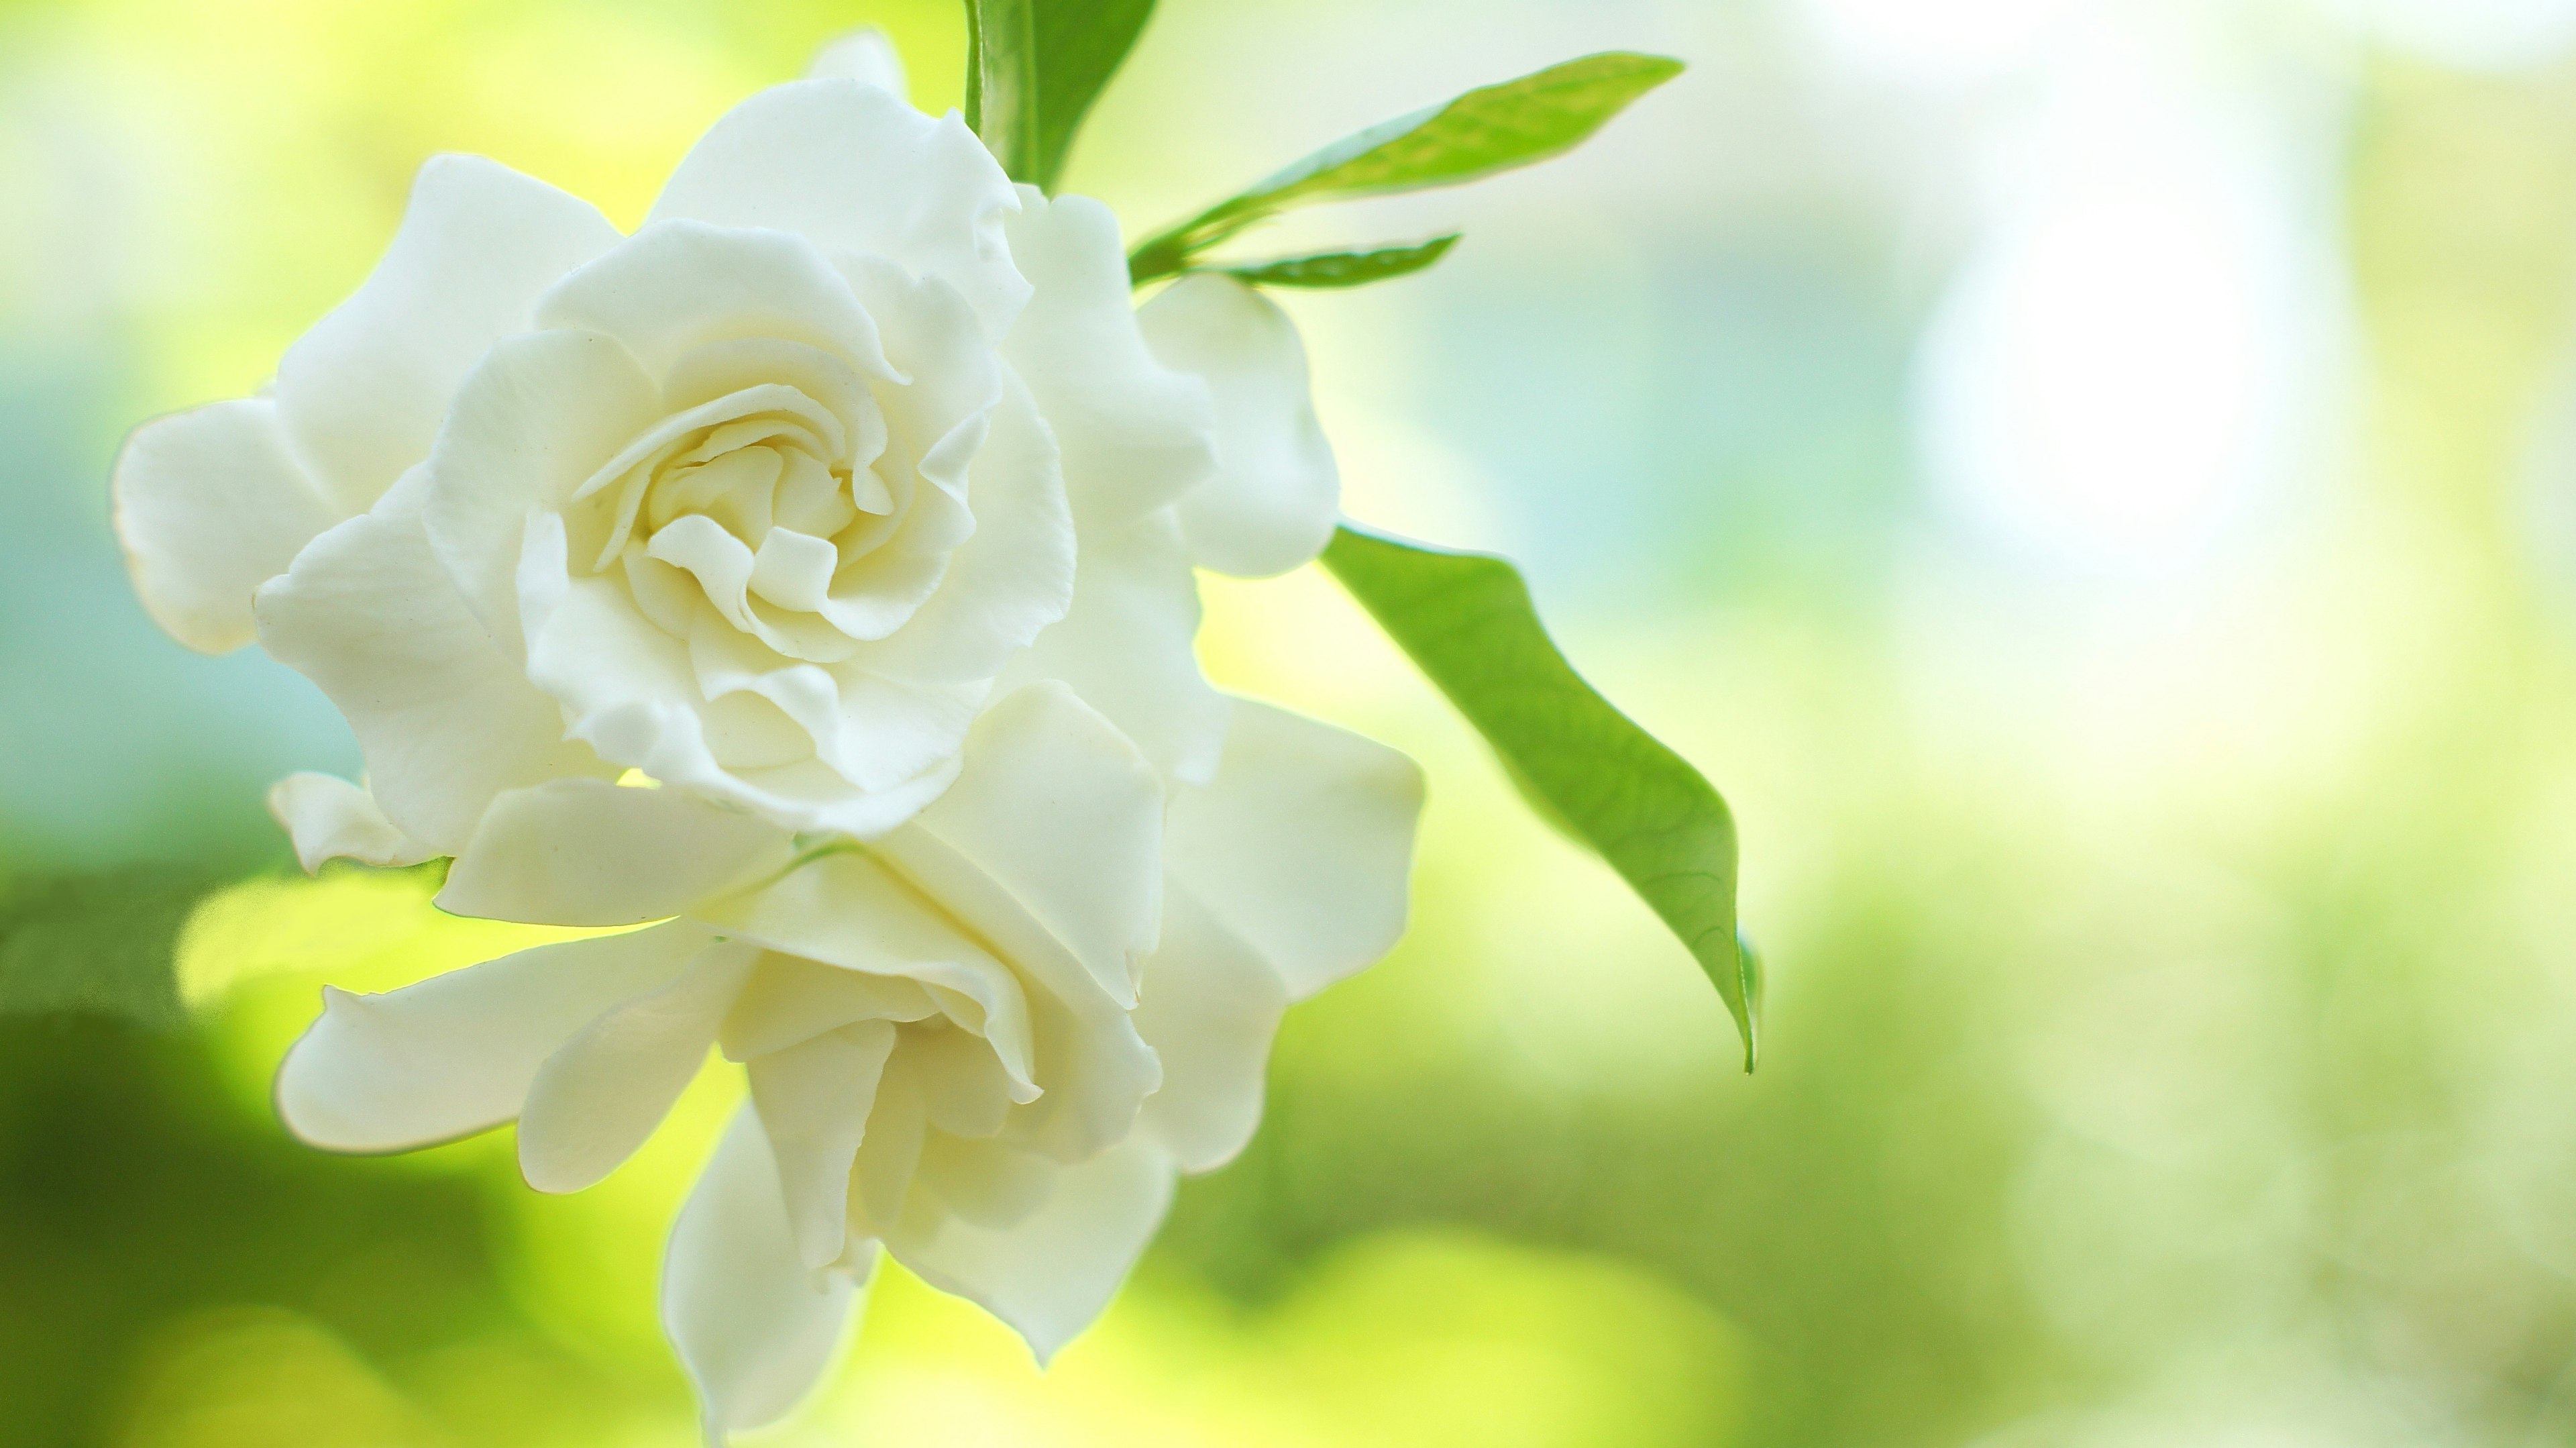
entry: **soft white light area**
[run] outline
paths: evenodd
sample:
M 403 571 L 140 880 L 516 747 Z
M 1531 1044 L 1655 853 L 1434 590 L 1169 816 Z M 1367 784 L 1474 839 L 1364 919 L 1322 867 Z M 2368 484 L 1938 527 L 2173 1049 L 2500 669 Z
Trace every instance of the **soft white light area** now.
M 2241 504 L 2299 460 L 2332 374 L 2330 255 L 2293 210 L 2298 188 L 2267 128 L 2220 97 L 2154 73 L 2138 51 L 2108 47 L 2061 68 L 2027 135 L 2027 167 L 1988 233 L 1960 269 L 1919 345 L 1914 402 L 1916 444 L 1937 495 L 1975 524 L 2078 567 L 2150 571 L 2189 561 Z
M 1809 0 L 1810 7 L 1829 36 L 1861 65 L 1934 83 L 1971 81 L 2021 67 L 2037 58 L 2051 29 L 2069 9 L 2071 0 Z
M 2565 54 L 2576 41 L 2576 0 L 2340 0 L 2340 7 L 2375 40 L 2448 66 L 2487 71 L 2543 65 Z

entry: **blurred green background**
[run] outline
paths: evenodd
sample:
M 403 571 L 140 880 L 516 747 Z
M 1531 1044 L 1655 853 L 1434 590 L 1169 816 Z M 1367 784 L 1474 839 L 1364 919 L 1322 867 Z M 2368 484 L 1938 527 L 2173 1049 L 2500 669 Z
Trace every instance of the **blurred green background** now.
M 1773 970 L 1764 1070 L 1744 1079 L 1715 993 L 1604 870 L 1533 823 L 1477 744 L 1324 578 L 1209 585 L 1208 665 L 1222 680 L 1398 742 L 1432 773 L 1414 930 L 1392 960 L 1291 1015 L 1261 1136 L 1240 1163 L 1184 1188 L 1171 1227 L 1110 1315 L 1041 1377 L 1003 1328 L 897 1275 L 883 1283 L 844 1373 L 775 1443 L 2127 1448 L 2576 1442 L 2576 3 L 2544 0 L 1167 0 L 1069 172 L 1141 233 L 1336 135 L 1475 85 L 1611 46 L 1677 53 L 1694 67 L 1572 158 L 1475 189 L 1301 215 L 1260 247 L 1468 232 L 1440 269 L 1381 289 L 1294 297 L 1355 518 L 1520 557 L 1568 649 L 1610 695 L 1703 766 L 1739 808 L 1748 921 Z M 541 932 L 436 918 L 419 873 L 294 875 L 259 794 L 289 768 L 355 769 L 355 747 L 314 690 L 256 657 L 195 658 L 154 633 L 129 595 L 105 521 L 108 462 L 136 418 L 244 390 L 373 263 L 423 155 L 481 150 L 635 217 L 702 127 L 854 23 L 889 28 L 928 107 L 956 98 L 963 35 L 950 0 L 0 0 L 0 968 L 96 937 L 102 972 L 181 967 L 158 1026 L 69 1010 L 0 1021 L 0 1441 L 12 1445 L 687 1445 L 688 1396 L 651 1317 L 662 1231 L 738 1085 L 712 1072 L 642 1157 L 589 1194 L 541 1199 L 517 1183 L 506 1133 L 406 1159 L 332 1160 L 284 1138 L 265 1082 L 327 980 L 378 986 L 511 948 Z

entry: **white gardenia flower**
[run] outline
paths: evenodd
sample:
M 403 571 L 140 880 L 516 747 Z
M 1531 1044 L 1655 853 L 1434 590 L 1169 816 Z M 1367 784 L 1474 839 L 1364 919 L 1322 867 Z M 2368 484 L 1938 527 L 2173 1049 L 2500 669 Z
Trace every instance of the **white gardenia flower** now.
M 1065 679 L 1164 769 L 1195 779 L 1212 769 L 1224 711 L 1189 655 L 1198 612 L 1190 566 L 1268 574 L 1312 558 L 1336 518 L 1337 476 L 1307 399 L 1304 354 L 1282 313 L 1230 278 L 1191 277 L 1135 310 L 1114 219 L 1099 203 L 1013 186 L 957 116 L 925 117 L 896 96 L 890 59 L 857 55 L 843 75 L 775 87 L 726 115 L 682 162 L 639 231 L 626 237 L 582 200 L 478 157 L 444 156 L 423 166 L 399 235 L 364 286 L 287 351 L 271 391 L 154 421 L 136 432 L 116 466 L 117 524 L 146 607 L 182 642 L 214 652 L 258 641 L 318 683 L 352 721 L 369 767 L 369 791 L 298 782 L 273 802 L 302 836 L 365 839 L 377 863 L 456 853 L 496 794 L 553 779 L 644 772 L 798 829 L 872 835 L 897 825 L 948 785 L 975 714 L 1000 687 Z
M 574 1191 L 603 1177 L 642 1144 L 715 1046 L 747 1067 L 751 1095 L 674 1226 L 662 1292 L 666 1326 L 699 1388 L 711 1438 L 774 1420 L 801 1398 L 827 1365 L 882 1246 L 928 1283 L 977 1301 L 1021 1333 L 1042 1361 L 1098 1315 L 1161 1221 L 1176 1172 L 1212 1169 L 1239 1151 L 1257 1124 L 1268 1045 L 1284 1006 L 1377 959 L 1401 933 L 1421 777 L 1409 759 L 1383 746 L 1266 706 L 1239 700 L 1207 783 L 1167 781 L 1120 731 L 1058 683 L 1017 689 L 978 719 L 956 784 L 909 822 L 866 844 L 811 842 L 687 792 L 568 779 L 502 793 L 455 863 L 439 903 L 464 914 L 563 924 L 666 924 L 522 952 L 375 997 L 337 993 L 282 1068 L 277 1099 L 290 1128 L 318 1146 L 357 1151 L 407 1150 L 518 1119 L 520 1163 L 533 1186 Z

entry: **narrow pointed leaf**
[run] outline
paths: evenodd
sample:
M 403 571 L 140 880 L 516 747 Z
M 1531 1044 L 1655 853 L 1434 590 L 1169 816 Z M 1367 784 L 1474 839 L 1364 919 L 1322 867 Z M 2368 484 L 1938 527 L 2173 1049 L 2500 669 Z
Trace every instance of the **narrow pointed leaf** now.
M 1196 254 L 1270 215 L 1292 206 L 1459 184 L 1553 157 L 1582 142 L 1632 101 L 1682 71 L 1681 61 L 1620 51 L 1570 61 L 1512 81 L 1472 90 L 1448 102 L 1381 124 L 1326 147 L 1141 245 L 1131 258 L 1131 273 L 1139 283 L 1186 268 Z
M 1035 36 L 1040 81 L 1035 150 L 1028 180 L 1052 193 L 1082 122 L 1136 42 L 1153 9 L 1153 0 L 1035 0 Z
M 1082 120 L 1134 45 L 1152 11 L 1153 0 L 966 0 L 969 34 L 967 119 L 1012 178 L 1053 191 Z
M 966 0 L 968 51 L 965 118 L 1012 179 L 1027 180 L 1037 149 L 1038 58 L 1035 37 L 1034 0 Z
M 1681 940 L 1716 986 L 1742 1033 L 1748 1072 L 1758 1057 L 1761 980 L 1756 956 L 1739 939 L 1736 916 L 1736 837 L 1730 812 L 1719 794 L 1692 766 L 1616 710 L 1580 677 L 1545 633 L 1518 570 L 1500 557 L 1432 548 L 1346 528 L 1338 530 L 1322 561 L 1501 756 L 1509 772 L 1557 824 L 1603 857 Z
M 1391 247 L 1359 252 L 1324 253 L 1225 266 L 1221 269 L 1249 285 L 1309 288 L 1345 288 L 1395 278 L 1428 268 L 1442 258 L 1461 237 L 1457 232 L 1418 245 Z

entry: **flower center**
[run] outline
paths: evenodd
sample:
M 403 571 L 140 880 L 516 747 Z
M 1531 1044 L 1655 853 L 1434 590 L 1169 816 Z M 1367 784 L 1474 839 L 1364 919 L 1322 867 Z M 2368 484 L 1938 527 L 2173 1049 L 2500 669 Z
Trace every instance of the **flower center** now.
M 811 350 L 773 343 L 758 352 L 733 343 L 684 360 L 665 386 L 677 409 L 635 439 L 575 492 L 567 517 L 574 554 L 595 574 L 623 572 L 641 612 L 673 636 L 694 641 L 717 624 L 758 641 L 783 662 L 833 663 L 900 625 L 923 591 L 924 561 L 885 547 L 903 528 L 912 489 L 900 469 L 892 485 L 885 470 L 886 428 L 873 397 L 847 368 L 820 366 Z

